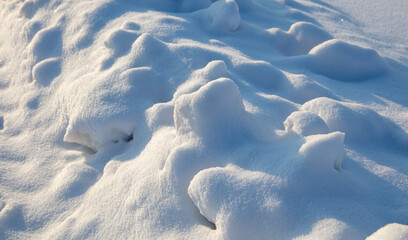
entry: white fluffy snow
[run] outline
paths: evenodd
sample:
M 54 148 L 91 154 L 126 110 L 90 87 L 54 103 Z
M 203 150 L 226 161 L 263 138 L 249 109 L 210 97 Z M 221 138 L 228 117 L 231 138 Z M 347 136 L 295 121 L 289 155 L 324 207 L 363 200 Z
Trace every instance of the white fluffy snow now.
M 407 3 L 403 0 L 388 2 L 384 0 L 361 1 L 339 0 L 105 0 L 99 1 L 14 0 L 0 2 L 0 184 L 0 239 L 354 239 L 408 239 L 408 72 Z

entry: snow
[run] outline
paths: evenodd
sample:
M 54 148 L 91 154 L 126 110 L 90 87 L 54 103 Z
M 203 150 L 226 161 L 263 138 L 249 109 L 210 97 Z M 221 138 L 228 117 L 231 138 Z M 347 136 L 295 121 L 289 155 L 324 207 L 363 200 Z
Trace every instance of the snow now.
M 382 116 L 370 108 L 354 103 L 341 103 L 335 100 L 327 98 L 316 98 L 304 104 L 301 109 L 312 112 L 320 116 L 326 123 L 330 131 L 339 131 L 344 132 L 347 136 L 347 140 L 356 142 L 371 141 L 377 142 L 388 141 L 393 141 L 396 146 L 404 146 L 407 140 L 406 136 L 406 132 L 402 131 L 393 123 L 388 119 Z
M 251 132 L 248 126 L 249 125 L 238 87 L 231 79 L 223 78 L 211 81 L 192 94 L 185 94 L 181 96 L 176 100 L 174 110 L 174 122 L 178 135 L 184 135 L 193 134 L 201 138 L 204 144 L 213 145 L 219 147 L 237 144 L 241 141 L 251 139 Z
M 406 239 L 408 236 L 408 228 L 406 225 L 396 224 L 398 223 L 393 223 L 385 226 L 374 233 L 367 238 L 369 240 L 379 240 L 383 239 L 398 240 Z
M 408 7 L 404 0 L 387 1 L 313 0 L 114 0 L 93 1 L 25 0 L 0 2 L 0 169 L 0 239 L 331 239 L 408 239 L 408 100 L 406 96 L 408 76 L 406 14 Z
M 286 56 L 290 56 L 303 55 L 307 54 L 312 48 L 328 40 L 332 39 L 331 35 L 319 27 L 313 24 L 306 22 L 297 22 L 292 25 L 288 31 L 284 31 L 278 28 L 272 28 L 267 31 L 271 33 L 274 43 L 279 51 Z
M 295 238 L 295 240 L 322 239 L 361 239 L 362 237 L 344 223 L 335 219 L 328 218 L 321 220 L 314 225 L 313 226 L 311 232 L 306 235 L 303 235 L 299 237 Z
M 359 81 L 379 76 L 387 72 L 387 65 L 383 59 L 373 50 L 360 47 L 337 40 L 329 40 L 311 49 L 309 53 L 311 69 L 315 72 L 340 81 Z
M 329 129 L 325 122 L 318 115 L 311 112 L 305 111 L 293 111 L 283 123 L 285 127 L 285 131 L 289 133 L 293 132 L 302 136 L 306 136 L 318 134 L 324 134 L 329 133 Z
M 247 171 L 231 165 L 221 168 L 209 168 L 201 171 L 193 177 L 188 188 L 189 195 L 202 214 L 217 227 L 216 239 L 247 239 L 258 235 L 259 232 L 271 236 L 280 237 L 279 233 L 285 226 L 285 212 L 280 209 L 281 202 L 274 192 L 283 184 L 282 179 L 260 172 Z
M 60 63 L 60 59 L 58 58 L 49 58 L 47 59 L 42 61 L 38 63 L 34 66 L 32 71 L 33 75 L 33 80 L 37 82 L 39 84 L 44 86 L 48 86 L 52 81 L 52 80 L 60 74 L 61 70 Z
M 221 0 L 215 2 L 211 4 L 209 8 L 205 10 L 207 17 L 210 22 L 213 29 L 221 31 L 235 31 L 239 28 L 240 20 L 239 8 L 236 2 L 231 0 Z

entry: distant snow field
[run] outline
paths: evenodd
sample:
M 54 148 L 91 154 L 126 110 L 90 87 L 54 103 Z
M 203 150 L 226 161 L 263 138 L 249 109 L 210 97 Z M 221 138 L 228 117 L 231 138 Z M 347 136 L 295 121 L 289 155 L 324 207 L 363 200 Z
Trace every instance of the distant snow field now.
M 342 239 L 399 240 L 408 239 L 408 94 L 408 2 L 404 0 L 152 0 L 111 0 L 89 1 L 37 0 L 9 0 L 0 4 L 0 239 L 296 239 Z

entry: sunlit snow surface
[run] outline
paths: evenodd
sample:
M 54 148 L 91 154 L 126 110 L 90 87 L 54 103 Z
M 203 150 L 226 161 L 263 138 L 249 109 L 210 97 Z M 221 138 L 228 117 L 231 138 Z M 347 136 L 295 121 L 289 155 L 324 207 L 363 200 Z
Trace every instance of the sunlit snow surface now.
M 408 5 L 405 0 L 342 1 L 298 0 L 106 0 L 101 1 L 12 0 L 0 2 L 0 239 L 331 239 L 408 239 L 408 44 L 406 16 Z

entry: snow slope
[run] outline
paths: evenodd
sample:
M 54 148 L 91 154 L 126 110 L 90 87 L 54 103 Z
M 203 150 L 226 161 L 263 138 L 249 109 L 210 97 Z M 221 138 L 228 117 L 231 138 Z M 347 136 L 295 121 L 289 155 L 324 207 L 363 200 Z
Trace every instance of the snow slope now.
M 405 239 L 408 235 L 408 69 L 407 3 L 403 0 L 349 1 L 307 0 L 126 0 L 77 1 L 46 0 L 13 0 L 0 2 L 0 179 L 0 239 L 366 239 Z

